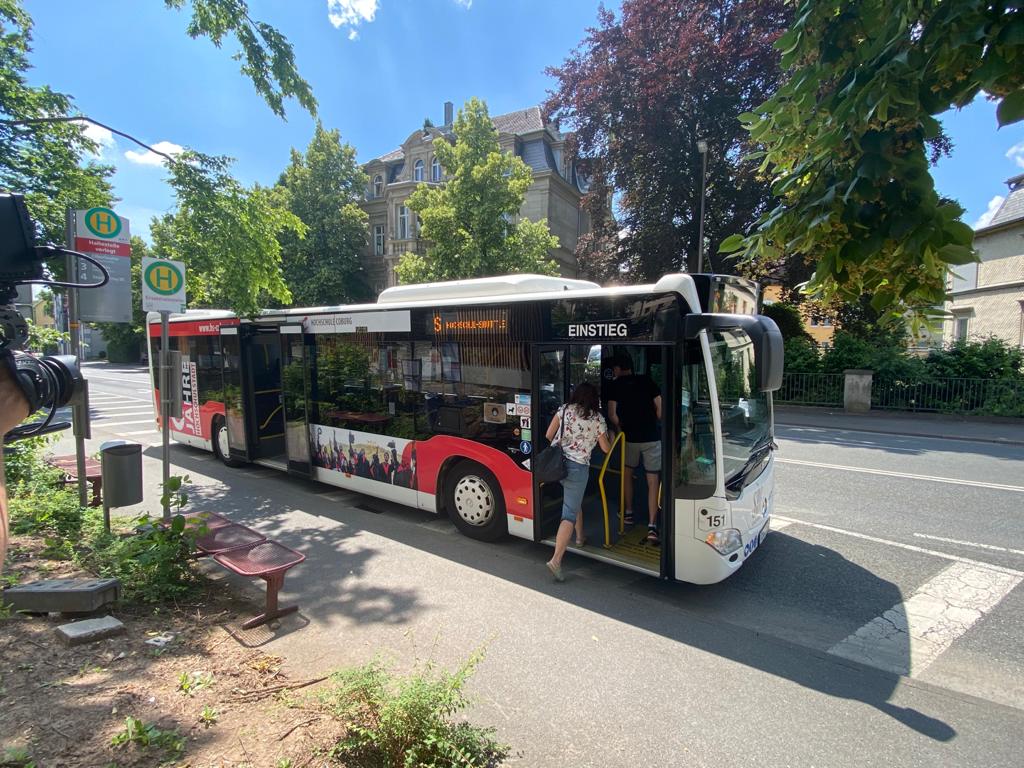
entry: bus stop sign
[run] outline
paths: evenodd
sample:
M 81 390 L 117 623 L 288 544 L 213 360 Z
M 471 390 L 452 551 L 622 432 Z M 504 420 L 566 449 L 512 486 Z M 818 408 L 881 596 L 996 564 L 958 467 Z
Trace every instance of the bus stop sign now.
M 144 311 L 184 313 L 186 301 L 185 292 L 185 268 L 182 262 L 147 257 L 142 259 L 142 303 Z

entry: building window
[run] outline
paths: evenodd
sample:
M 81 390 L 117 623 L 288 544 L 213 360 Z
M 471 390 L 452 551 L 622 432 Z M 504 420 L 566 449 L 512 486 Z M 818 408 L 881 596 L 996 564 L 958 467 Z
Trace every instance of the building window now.
M 383 180 L 382 176 L 378 174 L 374 177 L 373 182 L 373 197 L 378 198 L 382 197 L 383 193 Z
M 383 256 L 385 247 L 385 225 L 375 225 L 374 230 L 374 254 L 377 256 Z
M 420 182 L 424 181 L 424 164 L 422 160 L 416 160 L 414 164 L 413 181 Z
M 954 341 L 964 341 L 967 339 L 969 331 L 969 316 L 959 316 L 954 318 Z
M 432 160 L 431 167 L 431 182 L 441 182 L 441 166 L 438 159 L 435 155 Z
M 397 239 L 402 240 L 410 239 L 410 212 L 408 208 L 402 204 L 396 207 L 396 219 Z

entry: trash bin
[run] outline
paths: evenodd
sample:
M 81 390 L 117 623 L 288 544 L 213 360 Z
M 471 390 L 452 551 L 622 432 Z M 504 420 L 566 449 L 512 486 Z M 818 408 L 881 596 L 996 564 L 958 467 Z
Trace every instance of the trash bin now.
M 105 509 L 134 505 L 143 502 L 142 448 L 140 444 L 124 440 L 111 440 L 103 443 L 100 448 L 103 502 Z

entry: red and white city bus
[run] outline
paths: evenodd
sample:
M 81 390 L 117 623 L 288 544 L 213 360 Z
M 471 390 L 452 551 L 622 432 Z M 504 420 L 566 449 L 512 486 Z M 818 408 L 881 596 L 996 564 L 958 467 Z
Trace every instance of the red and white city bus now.
M 587 544 L 573 552 L 652 575 L 703 584 L 721 581 L 739 568 L 768 533 L 774 487 L 772 392 L 781 384 L 782 339 L 773 321 L 757 314 L 758 284 L 732 276 L 671 274 L 654 284 L 605 288 L 583 280 L 519 275 L 385 289 L 375 304 L 263 311 L 255 319 L 240 319 L 225 311 L 199 310 L 171 317 L 168 344 L 181 355 L 182 417 L 171 419 L 171 436 L 176 441 L 211 451 L 230 466 L 252 463 L 449 516 L 462 533 L 482 541 L 510 535 L 552 544 L 560 515 L 561 485 L 537 483 L 532 472 L 532 458 L 546 446 L 545 427 L 576 384 L 587 380 L 600 388 L 604 406 L 612 387 L 610 358 L 627 352 L 637 373 L 651 377 L 662 392 L 660 509 L 661 545 L 647 544 L 643 513 L 634 529 L 623 523 L 624 442 L 618 438 L 608 456 L 595 449 L 590 485 L 583 505 Z M 160 343 L 159 317 L 149 315 L 150 361 L 157 360 Z M 645 482 L 633 482 L 635 511 L 647 510 Z

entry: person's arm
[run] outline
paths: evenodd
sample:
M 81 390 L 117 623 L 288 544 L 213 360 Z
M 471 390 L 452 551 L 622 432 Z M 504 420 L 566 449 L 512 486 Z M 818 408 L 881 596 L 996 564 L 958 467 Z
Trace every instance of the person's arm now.
M 656 419 L 660 421 L 662 418 L 662 399 L 660 395 L 659 395 L 654 398 L 654 404 L 656 416 Z
M 611 440 L 610 440 L 607 432 L 604 432 L 598 436 L 598 443 L 600 447 L 603 452 L 608 453 L 611 449 Z
M 22 422 L 29 414 L 29 406 L 19 387 L 13 378 L 7 361 L 0 360 L 0 436 L 4 435 L 10 430 Z M 0 451 L 0 570 L 2 570 L 6 554 L 8 538 L 8 510 L 3 458 Z
M 614 400 L 608 400 L 608 418 L 613 428 L 618 431 L 621 431 L 617 410 L 617 402 Z
M 551 421 L 545 435 L 546 439 L 551 442 L 558 430 L 560 422 L 558 412 L 556 412 Z

